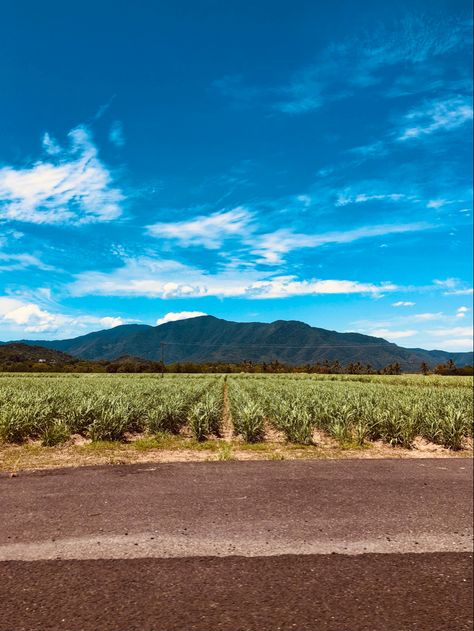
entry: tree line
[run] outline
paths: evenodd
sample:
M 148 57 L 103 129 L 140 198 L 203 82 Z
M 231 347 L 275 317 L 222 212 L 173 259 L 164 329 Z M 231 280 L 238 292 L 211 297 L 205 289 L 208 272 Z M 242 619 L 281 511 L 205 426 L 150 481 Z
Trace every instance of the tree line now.
M 370 363 L 352 362 L 345 365 L 336 360 L 302 364 L 297 366 L 283 363 L 276 360 L 269 362 L 254 362 L 249 360 L 237 363 L 215 362 L 198 363 L 192 362 L 177 362 L 165 365 L 158 361 L 146 360 L 130 357 L 124 357 L 112 361 L 72 360 L 67 362 L 22 360 L 18 361 L 6 361 L 0 362 L 0 371 L 7 372 L 110 373 L 236 373 L 244 372 L 265 374 L 284 373 L 337 374 L 401 375 L 403 371 L 401 365 L 397 362 L 390 363 L 381 369 L 374 368 Z M 431 374 L 446 375 L 473 375 L 473 366 L 456 367 L 455 363 L 450 359 L 446 363 L 431 367 L 424 361 L 417 372 L 427 375 Z

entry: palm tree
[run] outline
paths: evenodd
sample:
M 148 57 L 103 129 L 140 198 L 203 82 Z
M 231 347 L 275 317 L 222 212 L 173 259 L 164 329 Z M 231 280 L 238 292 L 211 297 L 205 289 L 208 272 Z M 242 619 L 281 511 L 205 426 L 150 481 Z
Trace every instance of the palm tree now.
M 337 360 L 336 359 L 333 363 L 332 368 L 332 372 L 336 373 L 336 374 L 340 372 L 341 368 L 340 362 Z

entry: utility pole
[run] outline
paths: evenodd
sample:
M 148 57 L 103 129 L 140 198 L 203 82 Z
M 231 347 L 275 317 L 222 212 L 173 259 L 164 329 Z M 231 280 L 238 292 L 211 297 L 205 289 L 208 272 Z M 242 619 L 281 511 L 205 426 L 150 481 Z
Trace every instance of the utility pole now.
M 164 378 L 164 366 L 165 368 L 164 361 L 164 356 L 165 344 L 164 342 L 160 342 L 161 358 L 161 378 Z

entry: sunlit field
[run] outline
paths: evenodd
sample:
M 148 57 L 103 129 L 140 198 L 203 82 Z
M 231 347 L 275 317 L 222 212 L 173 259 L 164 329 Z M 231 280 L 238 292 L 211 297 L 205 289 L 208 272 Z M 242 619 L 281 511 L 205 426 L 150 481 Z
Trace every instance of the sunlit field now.
M 88 441 L 130 441 L 138 438 L 178 436 L 202 443 L 211 440 L 235 440 L 245 444 L 276 442 L 298 445 L 316 445 L 324 439 L 335 441 L 339 445 L 362 447 L 376 441 L 395 447 L 414 448 L 417 438 L 454 450 L 460 450 L 472 441 L 472 407 L 473 403 L 472 378 L 432 376 L 269 375 L 162 375 L 32 374 L 2 374 L 0 378 L 0 440 L 3 444 L 36 442 L 45 446 L 59 445 L 78 437 Z

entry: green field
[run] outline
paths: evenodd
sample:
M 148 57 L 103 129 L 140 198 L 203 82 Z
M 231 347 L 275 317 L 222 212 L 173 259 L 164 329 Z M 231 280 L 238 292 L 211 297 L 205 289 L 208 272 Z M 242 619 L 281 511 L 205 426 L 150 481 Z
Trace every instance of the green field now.
M 278 436 L 287 444 L 306 445 L 316 444 L 318 436 L 324 435 L 342 445 L 363 446 L 373 441 L 382 441 L 388 445 L 410 448 L 417 437 L 454 450 L 462 449 L 472 437 L 472 377 L 415 376 L 281 375 L 167 375 L 162 379 L 160 375 L 34 374 L 15 374 L 1 373 L 0 378 L 0 441 L 11 444 L 37 441 L 48 447 L 67 442 L 73 434 L 92 441 L 129 441 L 132 437 L 183 436 L 199 442 L 224 438 L 249 443 L 265 442 Z

